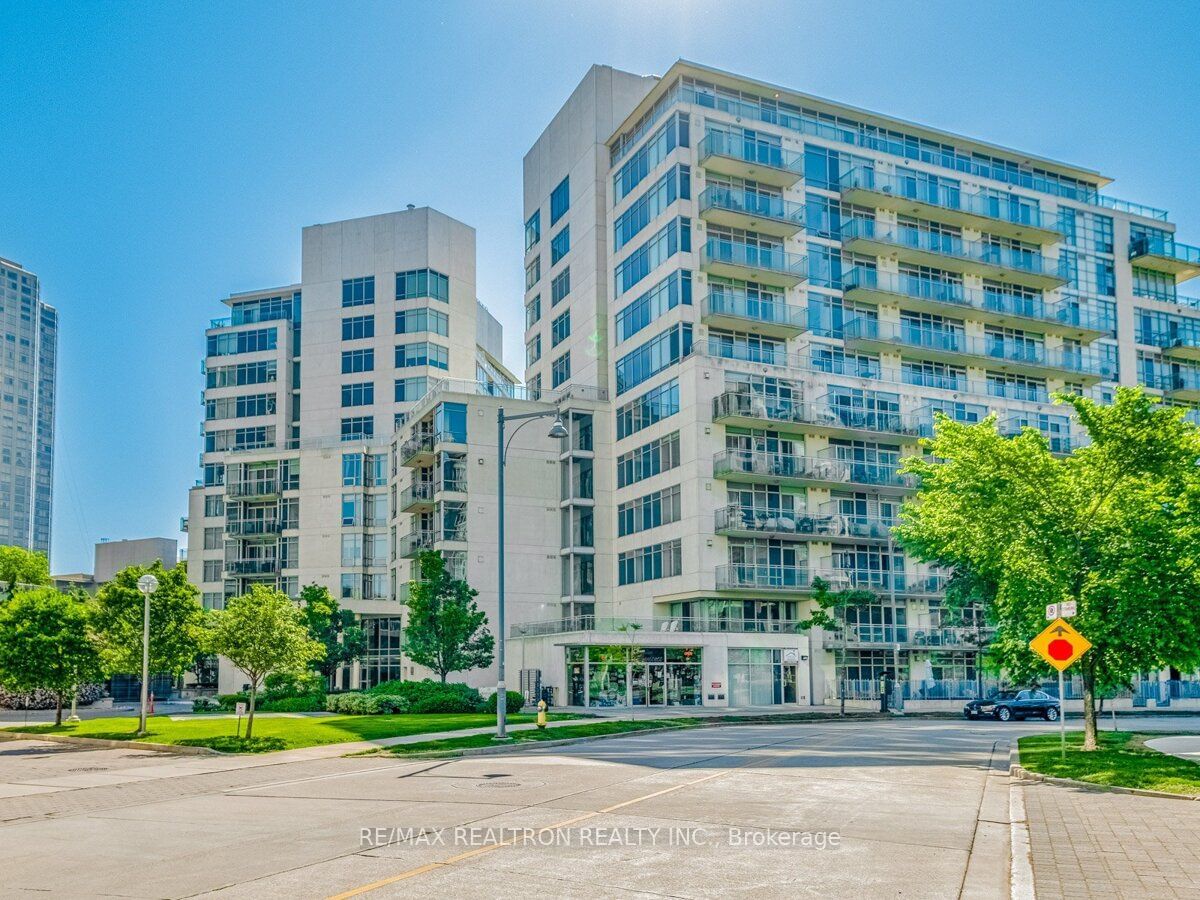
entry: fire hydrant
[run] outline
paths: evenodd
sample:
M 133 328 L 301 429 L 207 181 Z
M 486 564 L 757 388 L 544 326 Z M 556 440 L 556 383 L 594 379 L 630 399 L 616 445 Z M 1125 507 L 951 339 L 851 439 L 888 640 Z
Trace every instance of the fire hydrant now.
M 544 699 L 539 701 L 538 705 L 537 724 L 536 722 L 537 728 L 542 729 L 546 728 L 547 718 L 547 713 L 546 715 L 547 705 Z

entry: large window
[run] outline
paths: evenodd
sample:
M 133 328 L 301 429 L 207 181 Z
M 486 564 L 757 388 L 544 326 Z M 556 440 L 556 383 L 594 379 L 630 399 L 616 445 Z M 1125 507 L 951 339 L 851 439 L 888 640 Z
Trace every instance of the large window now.
M 449 441 L 457 443 L 467 443 L 467 408 L 464 403 L 444 402 L 438 405 L 435 411 L 434 421 L 435 431 Z
M 415 309 L 401 310 L 395 313 L 395 330 L 397 334 L 427 332 L 443 336 L 448 336 L 448 315 L 440 311 L 423 307 Z
M 551 240 L 551 265 L 557 264 L 569 251 L 570 247 L 570 232 L 569 225 L 565 225 Z
M 207 339 L 207 356 L 217 356 L 256 352 L 275 349 L 277 345 L 277 329 L 273 327 L 216 335 L 210 335 Z
M 570 291 L 571 282 L 570 277 L 570 268 L 566 267 L 551 281 L 551 302 L 552 306 L 556 305 L 568 295 Z
M 680 400 L 678 380 L 673 378 L 618 408 L 616 414 L 617 438 L 621 439 L 679 412 Z
M 342 320 L 342 340 L 354 340 L 374 337 L 374 315 L 347 317 Z
M 395 348 L 395 367 L 400 368 L 426 365 L 443 369 L 448 369 L 448 348 L 429 342 L 417 342 L 399 345 Z
M 689 323 L 671 327 L 624 356 L 615 364 L 616 390 L 618 395 L 635 387 L 673 365 L 691 352 L 692 327 Z
M 621 585 L 637 583 L 676 576 L 681 573 L 681 541 L 676 539 L 618 554 L 618 580 Z
M 668 120 L 620 169 L 613 177 L 614 195 L 614 202 L 619 202 L 627 195 L 678 146 L 689 146 L 689 116 L 684 113 L 677 113 Z
M 422 297 L 428 297 L 445 302 L 449 302 L 448 276 L 431 269 L 419 269 L 396 273 L 396 299 L 401 300 Z
M 621 296 L 632 288 L 652 271 L 677 252 L 687 252 L 691 251 L 690 230 L 690 219 L 680 217 L 672 220 L 633 252 L 615 268 L 614 275 L 616 296 Z
M 623 536 L 640 532 L 678 521 L 681 515 L 680 504 L 680 487 L 675 485 L 620 504 L 618 508 L 618 535 Z
M 617 460 L 617 473 L 618 487 L 623 487 L 677 467 L 680 461 L 679 448 L 679 432 L 674 432 L 668 435 L 645 444 L 619 456 Z
M 341 355 L 341 370 L 343 374 L 373 371 L 374 367 L 374 350 L 369 348 L 355 350 L 343 351 Z
M 625 246 L 652 221 L 665 212 L 668 207 L 678 199 L 690 199 L 690 167 L 678 164 L 661 177 L 613 223 L 613 249 L 618 250 Z
M 551 347 L 556 346 L 568 337 L 571 331 L 571 316 L 570 309 L 568 309 L 553 320 L 551 324 Z
M 342 306 L 347 308 L 357 306 L 373 304 L 375 296 L 375 285 L 373 276 L 342 280 Z
M 341 385 L 341 407 L 351 407 L 369 405 L 374 404 L 374 384 L 370 382 Z
M 564 179 L 552 190 L 550 198 L 550 223 L 552 227 L 569 210 L 569 177 Z
M 540 256 L 536 256 L 525 266 L 525 287 L 527 291 L 539 282 L 541 275 L 541 271 Z
M 692 305 L 692 289 L 691 272 L 686 270 L 676 270 L 653 287 L 625 306 L 615 317 L 618 344 L 627 339 L 668 311 L 678 305 Z
M 552 366 L 552 388 L 557 388 L 571 377 L 571 355 L 569 351 L 553 361 Z
M 408 402 L 414 402 L 421 399 L 428 391 L 428 378 L 423 376 L 395 380 L 395 393 L 394 400 L 399 403 Z
M 360 416 L 341 419 L 341 440 L 345 441 L 367 439 L 374 437 L 374 422 L 372 416 Z
M 526 221 L 525 226 L 525 251 L 527 252 L 540 241 L 541 233 L 540 210 L 536 210 Z
M 541 318 L 541 303 L 540 294 L 533 297 L 525 306 L 525 326 L 527 330 L 537 323 Z

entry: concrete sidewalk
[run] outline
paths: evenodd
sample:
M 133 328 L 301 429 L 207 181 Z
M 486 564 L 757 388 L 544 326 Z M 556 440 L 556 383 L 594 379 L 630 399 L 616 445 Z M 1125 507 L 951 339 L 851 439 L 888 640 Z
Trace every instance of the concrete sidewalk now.
M 1145 742 L 1146 746 L 1157 751 L 1189 760 L 1200 764 L 1200 735 L 1176 735 L 1172 736 L 1152 739 Z

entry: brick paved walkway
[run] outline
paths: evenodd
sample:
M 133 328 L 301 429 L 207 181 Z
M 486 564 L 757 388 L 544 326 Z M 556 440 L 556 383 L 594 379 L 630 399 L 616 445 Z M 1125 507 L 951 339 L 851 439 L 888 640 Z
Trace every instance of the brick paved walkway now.
M 1030 830 L 1035 886 L 1038 900 L 1058 900 L 1062 898 L 1200 898 L 1200 803 L 1080 790 L 1049 784 L 1029 784 L 1022 786 Z

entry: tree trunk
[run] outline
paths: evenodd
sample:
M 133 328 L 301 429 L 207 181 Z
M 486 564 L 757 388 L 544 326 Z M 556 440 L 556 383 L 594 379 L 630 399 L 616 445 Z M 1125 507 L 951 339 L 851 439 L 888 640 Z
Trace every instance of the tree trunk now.
M 247 724 L 245 738 L 248 741 L 252 736 L 252 730 L 254 719 L 256 700 L 257 682 L 252 680 L 249 695 Z
M 1090 659 L 1082 665 L 1083 688 L 1084 736 L 1083 751 L 1093 751 L 1098 748 L 1097 739 L 1097 719 L 1095 705 L 1095 673 L 1094 664 Z M 1059 702 L 1064 702 L 1062 697 Z
M 440 672 L 439 674 L 440 680 L 443 685 L 446 684 L 447 674 L 446 672 Z
M 55 726 L 61 726 L 62 722 L 62 718 L 63 702 L 61 693 L 56 693 L 56 711 Z

